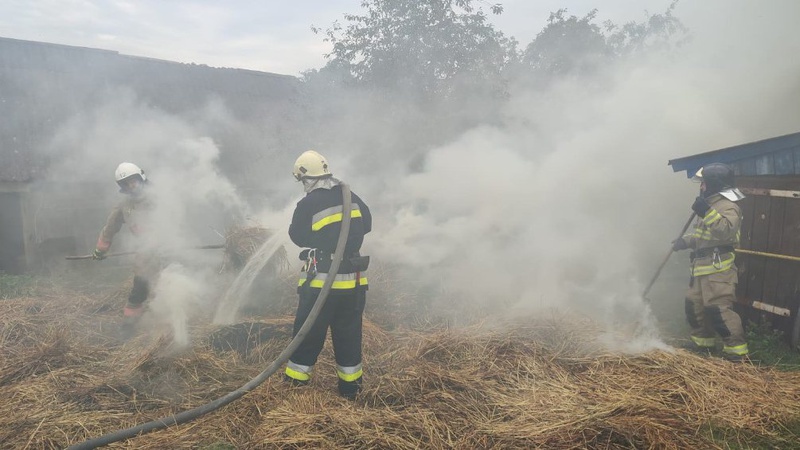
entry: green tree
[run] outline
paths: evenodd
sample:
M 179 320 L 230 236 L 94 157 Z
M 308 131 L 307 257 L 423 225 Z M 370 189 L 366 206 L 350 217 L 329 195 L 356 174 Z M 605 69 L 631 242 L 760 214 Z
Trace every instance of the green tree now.
M 596 16 L 597 10 L 593 10 L 583 18 L 572 16 L 567 17 L 565 8 L 550 14 L 547 25 L 526 48 L 522 60 L 535 71 L 549 75 L 561 75 L 575 73 L 583 73 L 593 70 L 602 61 L 606 60 L 613 55 L 612 49 L 608 46 L 602 29 L 593 22 Z
M 570 75 L 586 75 L 595 73 L 598 69 L 618 59 L 646 52 L 667 50 L 680 43 L 685 36 L 686 29 L 672 13 L 678 0 L 675 0 L 663 14 L 647 15 L 645 22 L 631 22 L 618 26 L 608 20 L 601 25 L 595 23 L 598 10 L 592 10 L 585 17 L 568 16 L 565 8 L 550 14 L 547 25 L 526 48 L 522 56 L 523 65 L 531 73 L 544 78 L 552 78 Z
M 419 99 L 448 96 L 460 91 L 487 86 L 498 90 L 502 71 L 508 61 L 516 55 L 516 43 L 493 28 L 482 8 L 475 8 L 472 0 L 364 0 L 362 4 L 364 14 L 345 14 L 346 26 L 336 23 L 324 32 L 326 41 L 332 43 L 333 49 L 327 56 L 329 61 L 324 70 L 336 75 L 335 79 L 340 80 L 342 73 L 346 71 L 357 85 L 415 96 Z M 499 14 L 503 11 L 500 4 L 487 4 L 492 14 Z M 317 28 L 311 28 L 316 32 L 322 32 Z

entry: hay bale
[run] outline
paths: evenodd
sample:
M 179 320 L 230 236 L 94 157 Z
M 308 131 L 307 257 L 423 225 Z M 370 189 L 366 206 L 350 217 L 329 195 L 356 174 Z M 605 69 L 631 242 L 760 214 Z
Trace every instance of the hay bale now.
M 221 271 L 226 271 L 237 272 L 241 270 L 255 253 L 266 241 L 272 237 L 274 233 L 269 229 L 257 226 L 253 227 L 232 226 L 227 230 L 225 238 L 225 255 Z M 270 259 L 264 269 L 276 274 L 282 268 L 288 266 L 288 261 L 285 248 L 281 246 Z

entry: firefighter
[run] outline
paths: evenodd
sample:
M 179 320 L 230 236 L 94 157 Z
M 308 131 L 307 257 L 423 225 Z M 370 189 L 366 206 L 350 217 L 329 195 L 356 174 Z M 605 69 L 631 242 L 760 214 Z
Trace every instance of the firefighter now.
M 351 222 L 342 260 L 326 302 L 310 331 L 288 362 L 285 372 L 286 379 L 297 385 L 307 384 L 312 376 L 312 370 L 323 347 L 330 326 L 337 369 L 339 394 L 352 400 L 362 388 L 362 318 L 366 300 L 367 280 L 366 273 L 368 258 L 359 253 L 365 235 L 371 231 L 371 215 L 368 207 L 355 193 L 351 193 Z M 305 263 L 298 286 L 299 302 L 295 318 L 293 336 L 298 333 L 315 303 L 328 274 L 341 228 L 343 213 L 343 196 L 340 181 L 333 176 L 325 158 L 315 151 L 306 151 L 298 157 L 294 165 L 293 176 L 302 183 L 306 195 L 297 203 L 289 230 L 290 239 L 300 247 L 306 247 L 299 256 Z
M 135 164 L 123 161 L 117 168 L 115 172 L 115 178 L 121 193 L 126 195 L 125 199 L 112 210 L 98 238 L 92 259 L 99 260 L 104 260 L 112 244 L 114 237 L 121 229 L 126 223 L 131 233 L 140 241 L 148 211 L 152 209 L 152 204 L 146 193 L 148 180 L 143 169 Z M 134 274 L 133 285 L 123 312 L 122 335 L 129 335 L 143 313 L 145 300 L 147 299 L 160 267 L 155 251 L 147 250 L 151 246 L 144 242 L 137 242 L 138 247 L 134 265 Z
M 721 336 L 723 343 L 723 354 L 725 358 L 736 361 L 747 360 L 748 350 L 741 318 L 734 310 L 735 290 L 738 279 L 734 250 L 739 245 L 742 214 L 737 202 L 745 197 L 734 186 L 734 171 L 730 166 L 720 163 L 704 165 L 696 174 L 693 180 L 701 182 L 700 193 L 691 207 L 698 217 L 693 230 L 673 242 L 673 250 L 691 249 L 691 278 L 685 301 L 686 318 L 691 328 L 691 338 L 694 350 L 709 351 L 715 347 L 715 333 Z

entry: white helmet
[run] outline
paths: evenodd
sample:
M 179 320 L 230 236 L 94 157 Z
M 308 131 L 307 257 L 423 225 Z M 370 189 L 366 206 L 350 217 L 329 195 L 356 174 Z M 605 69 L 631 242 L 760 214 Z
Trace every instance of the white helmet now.
M 132 163 L 126 162 L 122 162 L 117 168 L 115 172 L 115 179 L 117 183 L 121 188 L 125 188 L 122 182 L 127 179 L 135 176 L 139 177 L 142 182 L 146 182 L 147 180 L 144 170 Z
M 328 164 L 324 156 L 313 150 L 309 150 L 300 155 L 295 162 L 293 172 L 295 179 L 299 181 L 304 178 L 320 178 L 333 175 L 332 174 L 329 169 Z

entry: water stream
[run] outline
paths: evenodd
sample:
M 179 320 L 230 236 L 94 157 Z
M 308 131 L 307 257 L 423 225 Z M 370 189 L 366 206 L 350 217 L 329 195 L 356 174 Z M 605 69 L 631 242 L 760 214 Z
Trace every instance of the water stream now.
M 227 290 L 217 309 L 213 322 L 214 324 L 225 325 L 233 324 L 236 319 L 240 308 L 242 307 L 255 279 L 261 272 L 264 267 L 280 248 L 283 243 L 286 233 L 284 229 L 283 232 L 276 232 L 255 252 Z

